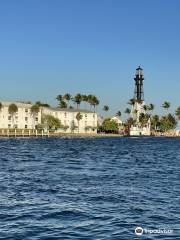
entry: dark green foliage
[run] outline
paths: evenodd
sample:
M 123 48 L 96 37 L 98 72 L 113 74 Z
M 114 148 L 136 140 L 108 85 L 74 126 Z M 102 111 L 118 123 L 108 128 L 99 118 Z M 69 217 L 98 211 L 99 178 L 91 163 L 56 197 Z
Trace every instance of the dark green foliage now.
M 103 109 L 105 112 L 109 111 L 109 106 L 105 105 L 103 108 Z
M 59 119 L 54 117 L 54 116 L 46 114 L 45 113 L 42 117 L 42 123 L 45 129 L 46 128 L 49 130 L 56 130 L 62 127 L 63 127 L 60 120 Z
M 105 119 L 101 127 L 101 129 L 103 132 L 110 133 L 117 133 L 119 128 L 118 127 L 118 123 L 116 121 L 109 119 L 111 118 L 106 118 L 108 119 Z
M 39 105 L 36 104 L 32 106 L 31 109 L 31 113 L 34 114 L 38 114 L 38 113 L 40 109 Z
M 12 103 L 11 105 L 10 103 L 8 110 L 9 114 L 13 115 L 14 114 L 18 111 L 18 108 L 16 104 Z
M 174 130 L 176 127 L 177 123 L 175 117 L 171 114 L 166 115 L 168 116 L 163 116 L 160 120 L 160 130 L 161 132 L 165 132 L 170 130 Z
M 176 110 L 175 114 L 177 117 L 179 121 L 180 119 L 180 105 Z
M 147 124 L 150 117 L 149 114 L 147 114 L 141 113 L 139 117 L 139 121 L 143 127 L 144 126 Z

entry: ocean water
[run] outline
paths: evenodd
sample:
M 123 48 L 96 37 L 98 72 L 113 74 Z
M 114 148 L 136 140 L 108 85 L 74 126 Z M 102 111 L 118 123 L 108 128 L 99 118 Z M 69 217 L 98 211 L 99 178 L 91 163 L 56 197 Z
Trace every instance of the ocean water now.
M 49 138 L 45 139 L 0 139 L 0 239 L 16 240 L 39 240 L 70 239 L 97 240 L 106 239 L 110 240 L 154 239 L 180 239 L 180 139 L 172 138 L 113 138 L 91 139 L 64 139 Z M 174 231 L 166 234 L 145 233 L 140 237 L 134 233 L 136 227 L 153 230 L 161 229 Z

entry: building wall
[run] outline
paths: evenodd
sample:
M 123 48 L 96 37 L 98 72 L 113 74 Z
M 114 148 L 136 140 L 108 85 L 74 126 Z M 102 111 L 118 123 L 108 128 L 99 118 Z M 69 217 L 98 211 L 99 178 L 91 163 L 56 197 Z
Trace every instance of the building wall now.
M 65 109 L 65 110 L 53 108 L 49 108 L 41 107 L 39 113 L 33 116 L 31 113 L 31 110 L 32 104 L 28 104 L 16 102 L 13 103 L 16 104 L 18 108 L 18 112 L 13 115 L 13 116 L 9 114 L 8 110 L 9 106 L 13 102 L 0 102 L 2 103 L 2 107 L 0 111 L 0 128 L 11 128 L 26 129 L 24 128 L 31 129 L 35 129 L 36 125 L 40 124 L 41 122 L 42 114 L 49 114 L 59 119 L 61 122 L 63 126 L 68 126 L 67 130 L 61 129 L 57 130 L 60 132 L 64 132 L 71 133 L 71 132 L 78 133 L 97 133 L 97 114 L 89 111 L 83 110 Z M 78 126 L 78 122 L 76 118 L 77 112 L 81 112 L 82 118 L 79 122 L 79 129 Z M 73 131 L 72 126 L 73 122 L 76 127 Z M 90 127 L 87 130 L 86 127 Z
M 142 136 L 140 135 L 145 136 L 149 136 L 151 135 L 150 126 L 151 125 L 149 125 L 145 127 L 135 126 L 131 126 L 130 131 L 130 136 Z
M 92 112 L 84 111 L 80 110 L 78 111 L 69 109 L 65 110 L 60 110 L 48 108 L 43 108 L 42 111 L 43 114 L 49 114 L 59 119 L 60 120 L 62 125 L 67 126 L 68 126 L 67 130 L 65 132 L 63 129 L 59 129 L 59 132 L 63 132 L 72 133 L 72 132 L 77 133 L 97 133 L 97 114 Z M 79 112 L 80 112 L 82 116 L 82 118 L 79 122 L 79 131 L 78 128 L 78 122 L 76 118 L 76 116 L 78 113 Z M 75 125 L 76 127 L 73 131 L 72 129 L 72 125 Z M 86 128 L 89 127 L 88 129 Z
M 41 112 L 40 112 L 36 115 L 32 116 L 31 111 L 31 104 L 17 103 L 16 102 L 13 104 L 16 104 L 18 108 L 18 112 L 13 115 L 10 115 L 8 111 L 8 108 L 11 103 L 12 105 L 12 102 L 0 102 L 2 103 L 2 107 L 0 111 L 0 128 L 13 128 L 26 129 L 24 128 L 30 129 L 34 129 L 37 124 L 41 123 Z

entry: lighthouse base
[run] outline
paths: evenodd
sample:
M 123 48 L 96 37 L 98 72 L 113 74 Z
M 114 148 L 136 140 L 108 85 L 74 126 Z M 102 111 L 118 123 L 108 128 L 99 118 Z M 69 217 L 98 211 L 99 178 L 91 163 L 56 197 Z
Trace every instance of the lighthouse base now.
M 136 125 L 132 125 L 130 128 L 130 133 L 129 131 L 130 136 L 149 136 L 151 135 L 150 126 L 141 127 L 141 126 Z

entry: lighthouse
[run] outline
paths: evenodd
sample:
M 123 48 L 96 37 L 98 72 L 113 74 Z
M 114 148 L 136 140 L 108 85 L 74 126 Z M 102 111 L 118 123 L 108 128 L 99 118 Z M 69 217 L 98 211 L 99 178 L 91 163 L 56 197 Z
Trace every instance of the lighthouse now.
M 146 112 L 144 108 L 145 103 L 144 98 L 144 91 L 143 87 L 144 81 L 143 69 L 139 66 L 136 70 L 136 71 L 134 79 L 135 88 L 134 91 L 134 97 L 132 102 L 131 115 L 134 121 L 134 123 L 130 128 L 130 135 L 135 135 L 133 136 L 142 135 L 150 135 L 150 118 L 148 122 L 145 126 L 142 126 L 140 122 L 140 118 L 141 114 L 146 114 Z
M 144 101 L 144 97 L 143 84 L 144 79 L 143 74 L 143 69 L 139 66 L 136 70 L 136 74 L 134 79 L 135 83 L 134 99 L 138 102 L 141 103 Z

